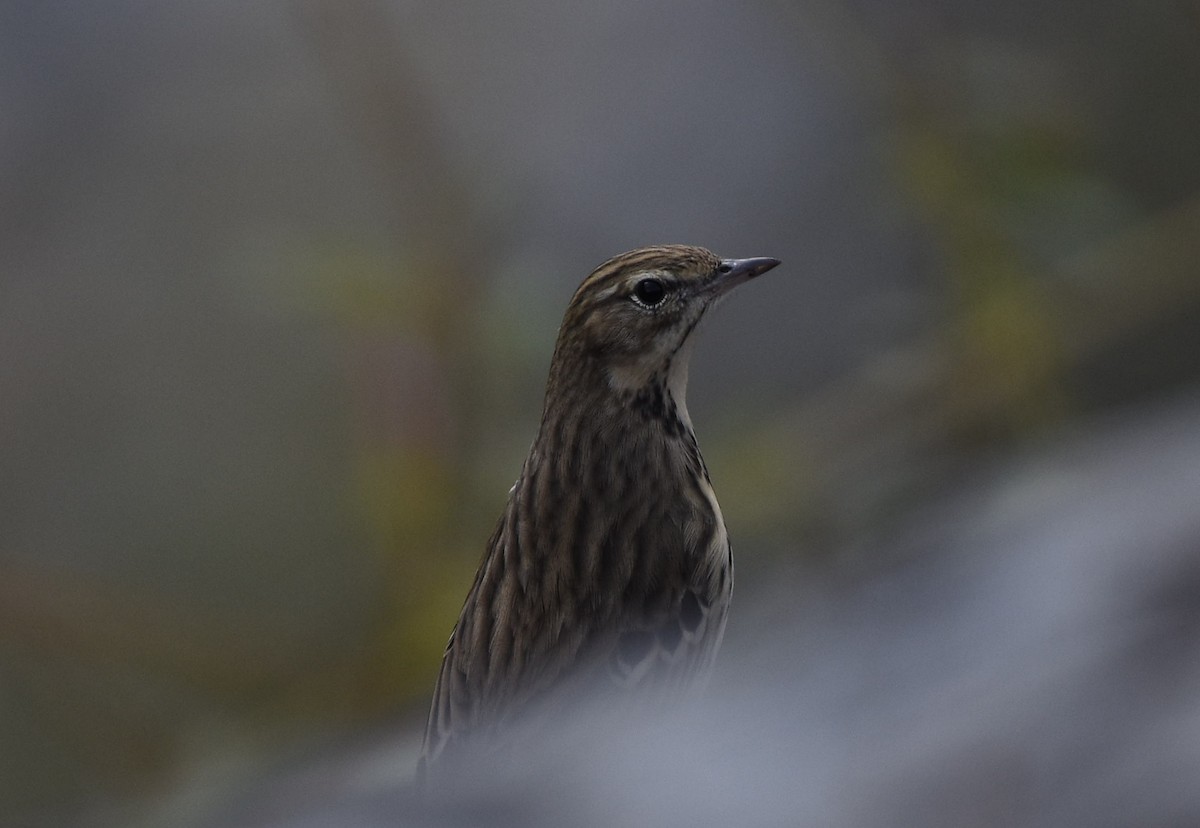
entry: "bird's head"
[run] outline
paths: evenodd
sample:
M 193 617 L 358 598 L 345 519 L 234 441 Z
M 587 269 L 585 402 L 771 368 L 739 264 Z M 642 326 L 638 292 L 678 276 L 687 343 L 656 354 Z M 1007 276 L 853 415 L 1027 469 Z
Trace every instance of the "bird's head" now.
M 594 375 L 584 367 L 602 369 L 612 390 L 636 391 L 655 381 L 677 385 L 681 397 L 685 383 L 689 338 L 707 309 L 732 288 L 780 264 L 775 258 L 722 259 L 704 248 L 678 245 L 666 245 L 637 249 L 612 258 L 593 271 L 576 290 L 564 317 L 555 354 L 555 368 L 567 375 L 556 379 L 569 382 L 573 371 Z M 567 365 L 578 360 L 588 365 Z

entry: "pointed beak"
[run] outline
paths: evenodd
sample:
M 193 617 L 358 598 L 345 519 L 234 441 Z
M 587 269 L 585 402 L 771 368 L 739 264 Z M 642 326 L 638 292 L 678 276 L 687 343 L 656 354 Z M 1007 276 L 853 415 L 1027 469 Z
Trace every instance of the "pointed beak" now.
M 767 257 L 736 259 L 723 260 L 717 269 L 715 278 L 710 284 L 710 288 L 716 295 L 722 295 L 737 286 L 768 271 L 781 263 L 778 259 Z

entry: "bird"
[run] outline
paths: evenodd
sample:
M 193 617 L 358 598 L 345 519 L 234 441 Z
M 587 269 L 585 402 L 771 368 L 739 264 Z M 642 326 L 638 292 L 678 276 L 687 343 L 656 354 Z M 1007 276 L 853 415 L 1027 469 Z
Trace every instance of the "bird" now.
M 704 314 L 733 288 L 780 265 L 776 258 L 723 259 L 699 246 L 661 245 L 636 249 L 608 259 L 583 280 L 567 306 L 554 348 L 539 428 L 487 547 L 441 660 L 418 762 L 417 779 L 425 781 L 449 756 L 503 742 L 504 733 L 550 710 L 565 710 L 585 695 L 621 698 L 685 696 L 704 683 L 723 635 L 732 591 L 733 559 L 725 522 L 696 439 L 685 398 L 693 335 Z

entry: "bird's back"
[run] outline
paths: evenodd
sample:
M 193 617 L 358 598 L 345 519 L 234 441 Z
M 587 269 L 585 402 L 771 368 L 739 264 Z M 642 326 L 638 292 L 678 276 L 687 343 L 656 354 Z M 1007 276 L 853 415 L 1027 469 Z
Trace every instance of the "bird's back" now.
M 625 432 L 646 430 L 639 414 L 624 412 L 628 423 L 595 433 L 562 431 L 572 444 L 551 447 L 539 439 L 510 495 L 445 652 L 425 735 L 422 759 L 427 764 L 460 743 L 495 742 L 499 731 L 529 723 L 531 716 L 553 722 L 555 709 L 571 710 L 581 703 L 630 698 L 673 698 L 687 693 L 707 675 L 723 632 L 732 583 L 732 559 L 723 520 L 690 430 L 668 433 L 661 427 L 639 438 Z

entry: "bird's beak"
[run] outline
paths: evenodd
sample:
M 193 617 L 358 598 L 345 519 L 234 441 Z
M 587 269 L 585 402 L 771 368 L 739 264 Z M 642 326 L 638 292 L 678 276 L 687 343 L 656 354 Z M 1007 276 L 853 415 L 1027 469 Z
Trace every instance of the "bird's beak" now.
M 717 269 L 715 277 L 710 284 L 710 289 L 715 295 L 720 296 L 735 287 L 770 270 L 781 263 L 778 259 L 767 257 L 736 259 L 723 260 Z

